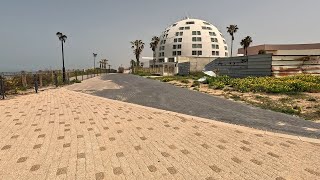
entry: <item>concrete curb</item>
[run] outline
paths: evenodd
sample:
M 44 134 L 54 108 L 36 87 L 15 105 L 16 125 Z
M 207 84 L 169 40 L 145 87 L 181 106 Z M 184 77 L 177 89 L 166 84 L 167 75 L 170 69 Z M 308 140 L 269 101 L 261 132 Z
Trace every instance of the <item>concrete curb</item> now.
M 165 110 L 158 109 L 154 108 L 126 102 L 110 99 L 92 95 L 90 94 L 86 94 L 84 95 L 92 96 L 96 98 L 98 98 L 102 100 L 107 100 L 109 101 L 131 106 L 141 108 L 147 110 L 169 114 L 174 116 L 178 116 L 187 118 L 215 124 L 221 126 L 232 128 L 239 130 L 243 130 L 254 134 L 261 134 L 278 137 L 296 140 L 300 140 L 300 141 L 313 143 L 320 144 L 320 139 L 317 139 L 300 136 L 291 135 L 273 132 L 260 130 L 252 128 L 239 125 L 231 124 L 215 120 L 198 117 L 179 113 Z M 80 92 L 73 91 L 73 92 L 80 93 L 84 94 L 84 93 Z M 63 88 L 66 90 L 70 91 L 72 91 L 67 89 Z

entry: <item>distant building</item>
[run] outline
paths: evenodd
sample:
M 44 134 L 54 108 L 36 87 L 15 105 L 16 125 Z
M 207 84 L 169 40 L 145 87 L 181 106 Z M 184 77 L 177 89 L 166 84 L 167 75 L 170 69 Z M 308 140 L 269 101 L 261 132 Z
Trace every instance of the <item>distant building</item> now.
M 228 47 L 223 35 L 215 26 L 208 22 L 203 20 L 197 19 L 192 19 L 186 18 L 167 27 L 160 37 L 160 41 L 156 50 L 154 59 L 156 61 L 150 60 L 149 66 L 152 67 L 168 69 L 174 69 L 174 73 L 178 73 L 178 63 L 183 62 L 191 62 L 191 67 L 194 63 L 197 67 L 193 69 L 198 69 L 202 70 L 204 66 L 213 60 L 220 57 L 229 57 Z
M 255 55 L 259 54 L 259 51 L 264 51 L 267 53 L 265 54 L 282 55 L 320 55 L 320 43 L 316 43 L 314 44 L 276 44 L 272 45 L 266 44 L 262 45 L 254 46 L 249 47 L 247 51 L 249 56 L 251 55 Z M 238 49 L 238 54 L 245 54 L 245 52 L 243 48 L 239 48 L 241 49 Z

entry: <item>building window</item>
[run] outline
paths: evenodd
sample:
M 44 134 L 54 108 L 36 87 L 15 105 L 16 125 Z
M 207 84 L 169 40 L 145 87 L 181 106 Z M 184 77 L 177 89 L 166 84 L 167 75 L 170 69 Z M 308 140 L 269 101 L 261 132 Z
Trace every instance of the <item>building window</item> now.
M 176 39 L 175 37 L 174 42 L 177 42 L 177 38 Z
M 223 40 L 224 44 L 226 44 L 226 42 L 227 41 Z
M 209 35 L 212 36 L 216 36 L 216 33 L 214 32 L 209 32 Z
M 212 51 L 212 55 L 215 56 L 219 56 L 219 51 Z
M 159 53 L 159 57 L 161 57 L 162 53 Z
M 211 42 L 218 42 L 218 39 L 216 38 L 211 38 Z
M 219 45 L 215 44 L 212 44 L 212 49 L 219 49 Z
M 193 42 L 202 41 L 201 37 L 192 37 L 192 40 Z
M 226 51 L 225 54 L 226 58 L 228 55 L 228 53 Z
M 174 27 L 178 24 L 173 24 L 172 27 Z
M 184 30 L 190 30 L 190 27 L 188 26 L 184 28 L 186 29 Z
M 178 42 L 182 42 L 182 38 L 178 38 Z
M 199 31 L 192 31 L 192 35 L 201 35 L 201 32 Z
M 207 22 L 202 22 L 206 25 L 211 25 L 211 24 Z
M 204 26 L 202 26 L 202 29 L 206 30 L 207 28 Z
M 202 48 L 202 44 L 192 44 L 192 48 Z
M 163 43 L 164 45 L 166 42 L 166 40 L 164 40 Z
M 182 36 L 183 34 L 183 32 L 176 32 L 176 34 L 174 35 L 178 36 Z
M 184 27 L 179 27 L 179 30 L 184 30 Z
M 208 30 L 212 30 L 212 28 L 211 27 L 207 27 Z
M 177 51 L 177 55 L 180 56 L 182 55 L 181 51 Z
M 226 49 L 224 50 L 228 50 L 227 46 L 223 47 Z
M 176 56 L 177 55 L 175 50 L 174 52 L 173 50 L 172 55 L 172 56 Z
M 202 51 L 192 51 L 192 55 L 198 55 L 198 56 L 202 55 Z
M 182 47 L 182 45 L 180 44 L 178 44 L 177 49 L 181 49 Z
M 177 47 L 177 45 L 173 45 L 173 49 L 176 49 Z
M 186 24 L 195 24 L 195 22 L 193 21 L 188 21 L 190 22 L 186 22 Z

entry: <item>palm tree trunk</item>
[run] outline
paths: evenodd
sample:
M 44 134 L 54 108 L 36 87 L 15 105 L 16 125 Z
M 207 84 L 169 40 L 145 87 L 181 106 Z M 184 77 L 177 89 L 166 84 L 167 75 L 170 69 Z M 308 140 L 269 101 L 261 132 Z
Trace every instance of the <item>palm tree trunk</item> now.
M 233 55 L 233 41 L 232 39 L 231 46 L 231 58 Z

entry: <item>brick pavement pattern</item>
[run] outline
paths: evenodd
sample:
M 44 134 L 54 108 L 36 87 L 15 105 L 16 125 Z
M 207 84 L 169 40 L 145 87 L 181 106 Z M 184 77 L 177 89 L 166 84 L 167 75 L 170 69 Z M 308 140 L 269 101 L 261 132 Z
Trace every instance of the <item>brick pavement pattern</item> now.
M 175 115 L 152 109 L 72 91 L 63 88 L 44 91 L 39 94 L 20 96 L 10 100 L 0 101 L 0 179 L 8 180 L 13 179 L 126 179 L 223 179 L 320 179 L 320 148 L 319 144 L 284 138 L 264 134 L 263 131 L 250 131 L 236 126 L 231 127 L 219 122 L 194 118 L 189 118 L 179 114 Z

